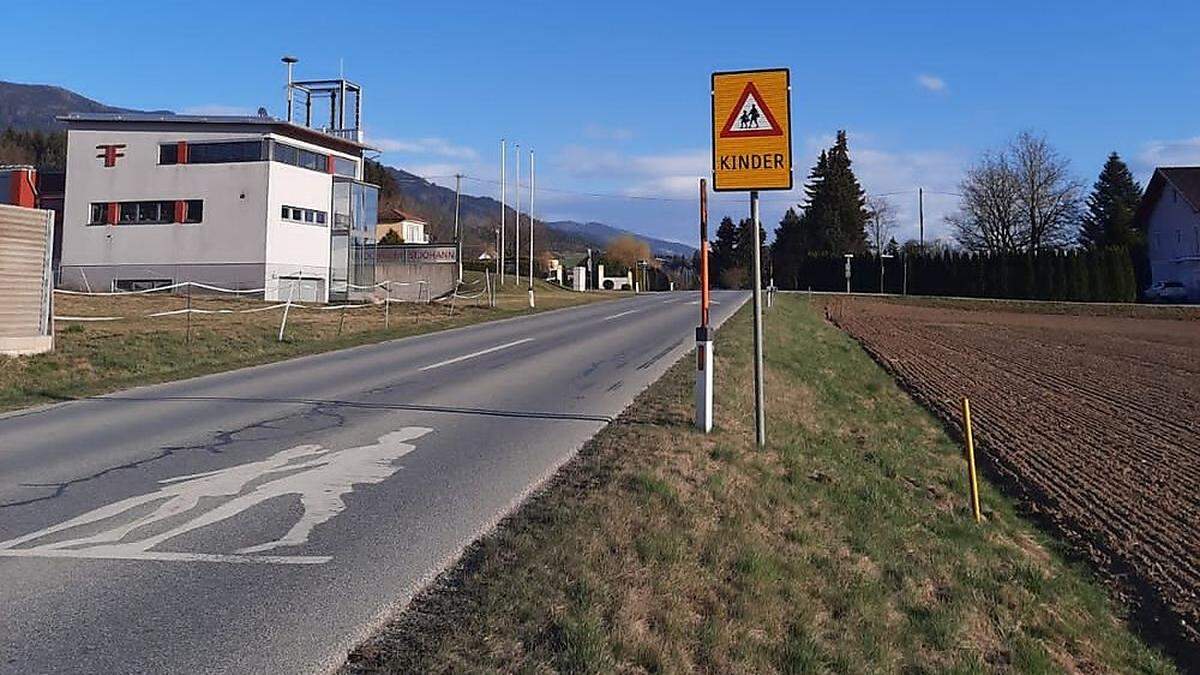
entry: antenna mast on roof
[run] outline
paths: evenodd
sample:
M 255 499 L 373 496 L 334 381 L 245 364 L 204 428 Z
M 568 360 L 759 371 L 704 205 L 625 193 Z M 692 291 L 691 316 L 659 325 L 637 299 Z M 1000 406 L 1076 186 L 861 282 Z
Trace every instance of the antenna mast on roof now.
M 363 93 L 360 86 L 341 75 L 336 79 L 293 81 L 292 65 L 299 60 L 291 56 L 286 56 L 281 60 L 288 65 L 287 100 L 288 107 L 287 122 L 299 124 L 293 113 L 294 94 L 299 93 L 303 98 L 304 107 L 303 126 L 316 129 L 322 132 L 359 143 L 363 142 L 361 115 Z M 329 118 L 327 125 L 314 125 L 312 111 L 313 99 L 329 98 Z M 352 119 L 347 121 L 347 103 L 353 99 Z M 339 70 L 343 61 L 339 60 Z
M 286 55 L 280 60 L 285 64 L 287 69 L 287 77 L 286 94 L 287 100 L 286 111 L 286 118 L 288 122 L 293 122 L 293 66 L 299 59 L 293 56 Z

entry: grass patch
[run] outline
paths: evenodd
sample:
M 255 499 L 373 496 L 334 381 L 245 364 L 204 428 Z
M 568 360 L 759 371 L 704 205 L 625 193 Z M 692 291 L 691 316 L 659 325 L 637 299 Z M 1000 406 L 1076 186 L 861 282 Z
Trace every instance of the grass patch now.
M 247 314 L 193 314 L 189 331 L 186 315 L 144 318 L 146 314 L 186 308 L 187 298 L 171 296 L 88 297 L 57 295 L 55 313 L 60 316 L 123 316 L 133 319 L 108 322 L 57 322 L 56 351 L 24 358 L 0 356 L 0 411 L 114 391 L 120 389 L 190 377 L 503 318 L 623 296 L 618 293 L 578 293 L 538 281 L 536 295 L 537 309 L 528 308 L 526 286 L 507 285 L 498 295 L 498 308 L 482 307 L 482 300 L 463 301 L 452 310 L 448 306 L 393 303 L 387 317 L 382 306 L 340 311 L 290 311 L 284 342 L 277 341 L 281 310 Z M 192 307 L 196 309 L 251 309 L 268 303 L 193 296 Z M 465 281 L 472 282 L 472 273 L 468 272 Z
M 1059 548 L 1017 515 L 1012 503 L 986 484 L 981 495 L 990 515 L 982 527 L 970 519 L 961 449 L 848 338 L 823 322 L 802 297 L 782 297 L 766 317 L 768 448 L 754 450 L 749 313 L 741 311 L 718 333 L 717 430 L 707 437 L 691 429 L 691 360 L 683 359 L 590 443 L 541 493 L 470 550 L 462 562 L 350 657 L 346 672 L 869 672 L 1174 672 L 1174 664 L 1130 634 L 1105 594 L 1083 569 L 1065 561 Z

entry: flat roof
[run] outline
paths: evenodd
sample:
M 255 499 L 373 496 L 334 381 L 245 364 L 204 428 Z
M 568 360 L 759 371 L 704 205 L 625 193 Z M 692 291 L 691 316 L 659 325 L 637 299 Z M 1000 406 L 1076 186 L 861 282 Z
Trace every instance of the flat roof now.
M 265 127 L 282 134 L 341 149 L 346 148 L 359 151 L 378 151 L 371 146 L 315 129 L 271 117 L 232 115 L 194 115 L 151 113 L 71 113 L 64 115 L 60 115 L 55 118 L 69 125 L 78 123 L 135 124 L 164 125 L 212 125 Z

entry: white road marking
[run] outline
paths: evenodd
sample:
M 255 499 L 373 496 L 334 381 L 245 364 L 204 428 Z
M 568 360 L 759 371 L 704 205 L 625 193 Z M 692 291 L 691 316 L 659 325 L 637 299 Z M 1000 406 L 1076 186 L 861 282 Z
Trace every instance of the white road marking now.
M 604 321 L 614 320 L 615 319 L 643 311 L 640 309 L 632 309 L 634 310 L 629 310 L 605 317 Z
M 420 368 L 419 371 L 426 371 L 449 365 L 473 358 L 532 341 L 535 338 L 526 338 L 499 345 L 468 354 L 456 357 Z
M 135 560 L 144 561 L 201 562 L 213 562 L 243 564 L 276 564 L 309 565 L 323 564 L 331 560 L 331 556 L 248 555 L 145 551 L 131 553 L 117 547 L 94 547 L 90 549 L 76 550 L 47 550 L 40 548 L 0 550 L 0 557 L 25 557 L 79 559 Z
M 329 556 L 268 556 L 252 555 L 280 547 L 304 545 L 315 527 L 330 520 L 346 508 L 343 497 L 354 490 L 355 485 L 381 483 L 400 469 L 394 462 L 416 448 L 409 442 L 433 431 L 424 427 L 408 427 L 384 435 L 373 444 L 333 451 L 318 445 L 302 445 L 283 450 L 268 458 L 214 471 L 162 480 L 160 489 L 106 505 L 61 523 L 0 543 L 0 556 L 199 561 L 245 563 L 320 564 L 329 560 Z M 152 551 L 158 544 L 200 528 L 227 520 L 263 503 L 284 495 L 298 495 L 303 509 L 301 517 L 283 537 L 235 551 L 237 555 Z M 58 533 L 123 517 L 139 512 L 144 515 L 112 524 L 95 534 L 20 547 Z M 222 497 L 225 501 L 163 531 L 126 540 L 136 532 L 197 511 Z M 154 509 L 145 513 L 146 506 L 156 504 Z

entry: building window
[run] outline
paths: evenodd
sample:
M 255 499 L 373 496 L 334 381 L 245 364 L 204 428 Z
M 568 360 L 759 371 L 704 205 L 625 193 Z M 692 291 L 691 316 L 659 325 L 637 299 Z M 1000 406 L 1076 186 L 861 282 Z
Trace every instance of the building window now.
M 327 216 L 326 212 L 318 210 L 300 208 L 285 205 L 281 207 L 281 215 L 284 220 L 291 222 L 320 225 L 325 225 Z
M 260 161 L 265 160 L 264 141 L 239 141 L 233 142 L 188 144 L 188 164 L 247 162 Z
M 171 285 L 174 282 L 170 279 L 117 279 L 113 281 L 113 287 L 115 291 L 142 291 Z
M 347 160 L 346 157 L 339 157 L 334 154 L 334 174 L 339 175 L 343 175 L 347 178 L 359 178 L 359 163 L 352 160 Z
M 202 222 L 203 218 L 203 200 L 185 200 L 185 213 L 182 222 L 186 224 L 194 224 Z
M 203 219 L 203 201 L 196 199 L 179 202 L 172 200 L 117 202 L 117 217 L 115 225 L 169 224 L 178 222 L 188 224 L 200 223 Z M 108 203 L 91 203 L 89 225 L 107 225 Z M 182 203 L 184 208 L 180 211 L 176 209 L 177 203 Z
M 108 205 L 107 203 L 91 203 L 90 210 L 89 225 L 101 225 L 106 224 Z
M 278 162 L 305 168 L 327 174 L 327 155 L 307 150 L 276 141 L 272 145 L 272 159 Z
M 215 142 L 207 143 L 188 143 L 186 164 L 232 163 L 262 161 L 266 159 L 265 140 L 246 141 Z M 171 165 L 179 163 L 179 143 L 168 143 L 159 145 L 159 164 L 164 165 Z

